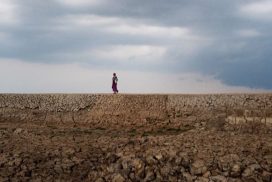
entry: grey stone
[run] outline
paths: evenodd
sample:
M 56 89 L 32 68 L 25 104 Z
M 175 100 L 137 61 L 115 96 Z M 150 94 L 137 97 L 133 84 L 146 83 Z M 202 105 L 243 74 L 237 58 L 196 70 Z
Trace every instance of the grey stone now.
M 14 132 L 14 134 L 19 134 L 23 132 L 23 129 L 21 128 L 17 128 Z
M 146 160 L 147 164 L 152 165 L 159 163 L 158 162 L 154 157 L 153 155 L 148 155 L 146 158 Z
M 213 176 L 209 178 L 215 182 L 227 182 L 227 178 L 223 176 L 219 175 L 215 176 Z
M 238 164 L 234 164 L 231 169 L 230 175 L 233 177 L 239 177 L 241 173 L 241 166 Z
M 248 168 L 245 169 L 242 174 L 243 177 L 248 177 L 253 175 L 253 170 L 252 169 L 248 167 Z
M 119 174 L 114 174 L 112 178 L 112 182 L 125 182 L 125 179 L 121 174 L 117 173 Z
M 153 171 L 151 170 L 147 170 L 145 179 L 143 180 L 147 182 L 155 180 L 155 175 Z
M 207 166 L 206 168 L 205 164 L 203 160 L 196 160 L 191 166 L 190 171 L 192 175 L 200 175 L 204 174 L 207 170 Z
M 161 153 L 157 153 L 159 154 L 155 155 L 155 158 L 160 161 L 161 160 L 163 159 L 163 155 Z
M 193 178 L 191 174 L 187 172 L 183 172 L 185 173 L 182 173 L 183 178 L 188 182 L 192 182 L 193 180 Z

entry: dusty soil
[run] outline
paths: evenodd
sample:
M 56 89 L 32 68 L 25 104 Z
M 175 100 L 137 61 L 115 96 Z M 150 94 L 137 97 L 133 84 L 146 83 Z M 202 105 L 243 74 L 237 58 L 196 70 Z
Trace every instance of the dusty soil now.
M 217 181 L 263 181 L 272 182 L 272 132 L 243 132 L 239 130 L 228 130 L 221 126 L 215 127 L 204 126 L 200 127 L 186 125 L 178 128 L 166 125 L 153 128 L 144 127 L 124 128 L 120 127 L 106 128 L 89 125 L 71 127 L 1 121 L 0 126 L 0 181 L 113 181 L 117 182 L 128 181 Z

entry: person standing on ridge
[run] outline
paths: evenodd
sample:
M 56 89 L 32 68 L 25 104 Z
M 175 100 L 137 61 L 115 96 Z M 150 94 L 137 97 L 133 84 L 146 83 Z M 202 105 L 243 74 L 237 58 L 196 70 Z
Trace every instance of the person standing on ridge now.
M 118 93 L 117 85 L 118 79 L 116 75 L 116 73 L 113 73 L 112 83 L 112 87 L 114 94 Z

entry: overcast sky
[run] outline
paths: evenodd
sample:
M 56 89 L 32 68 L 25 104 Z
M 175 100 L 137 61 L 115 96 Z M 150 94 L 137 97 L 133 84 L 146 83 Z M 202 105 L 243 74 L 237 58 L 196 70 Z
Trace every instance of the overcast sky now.
M 119 79 L 118 85 L 121 92 L 130 93 L 192 93 L 245 92 L 263 92 L 272 90 L 272 1 L 268 0 L 167 0 L 34 0 L 0 0 L 0 92 L 34 93 L 41 92 L 63 92 L 106 93 L 111 92 L 111 81 L 112 73 L 116 72 Z

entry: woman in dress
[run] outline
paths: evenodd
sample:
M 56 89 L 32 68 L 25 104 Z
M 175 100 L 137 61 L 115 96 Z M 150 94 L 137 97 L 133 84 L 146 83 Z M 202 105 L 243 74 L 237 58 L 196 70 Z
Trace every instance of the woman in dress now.
M 118 79 L 116 75 L 116 73 L 113 73 L 112 83 L 112 87 L 114 94 L 118 93 L 117 85 Z

